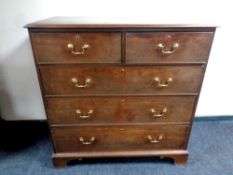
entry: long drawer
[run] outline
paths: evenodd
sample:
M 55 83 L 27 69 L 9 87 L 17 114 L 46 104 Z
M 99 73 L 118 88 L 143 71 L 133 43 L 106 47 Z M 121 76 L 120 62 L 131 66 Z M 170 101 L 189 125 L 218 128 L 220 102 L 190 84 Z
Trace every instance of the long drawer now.
M 149 63 L 147 64 L 160 63 L 201 63 L 206 62 L 209 54 L 214 34 L 213 32 L 128 32 L 126 35 L 126 61 L 128 64 Z
M 86 124 L 90 125 L 95 124 L 112 124 L 143 123 L 176 122 L 190 122 L 192 115 L 193 106 L 195 102 L 195 96 L 187 96 L 183 97 L 175 96 L 158 96 L 154 97 L 89 97 L 67 98 L 46 98 L 48 120 L 50 124 Z
M 114 67 L 90 66 L 86 67 L 72 66 L 63 66 L 41 66 L 40 68 L 44 89 L 46 95 L 102 95 L 135 94 L 157 94 L 180 93 L 198 93 L 203 75 L 204 67 L 200 66 L 166 66 L 144 67 Z
M 87 151 L 91 152 L 104 151 L 118 151 L 122 150 L 126 151 L 139 150 L 156 150 L 179 149 L 184 149 L 185 141 L 188 133 L 189 127 L 188 125 L 169 125 L 165 126 L 159 125 L 152 126 L 144 126 L 112 127 L 108 127 L 104 126 L 100 127 L 67 127 L 51 128 L 52 138 L 53 136 L 56 152 L 78 152 Z
M 39 63 L 121 63 L 121 33 L 117 33 L 113 32 L 109 33 L 104 33 L 102 32 L 98 33 L 94 32 L 90 33 L 81 32 L 79 33 L 73 32 L 75 33 L 32 33 L 32 37 L 33 45 L 35 49 L 35 54 L 36 58 Z

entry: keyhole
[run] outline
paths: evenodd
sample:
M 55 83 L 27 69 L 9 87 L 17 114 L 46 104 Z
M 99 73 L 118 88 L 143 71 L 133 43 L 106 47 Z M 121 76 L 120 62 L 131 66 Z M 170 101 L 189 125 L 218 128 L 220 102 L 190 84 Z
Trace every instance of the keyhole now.
M 76 37 L 77 42 L 78 40 L 79 42 L 80 37 L 78 34 Z

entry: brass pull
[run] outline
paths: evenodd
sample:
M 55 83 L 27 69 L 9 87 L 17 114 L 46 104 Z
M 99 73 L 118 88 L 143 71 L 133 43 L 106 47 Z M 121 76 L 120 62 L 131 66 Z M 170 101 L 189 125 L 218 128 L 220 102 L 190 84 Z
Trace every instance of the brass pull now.
M 79 118 L 83 119 L 90 118 L 90 115 L 93 114 L 94 111 L 91 109 L 88 111 L 87 115 L 81 115 L 82 113 L 80 109 L 77 109 L 76 112 L 79 117 Z
M 86 78 L 85 80 L 85 84 L 78 84 L 78 82 L 79 82 L 77 78 L 72 78 L 71 80 L 74 86 L 78 87 L 79 88 L 84 88 L 88 86 L 91 82 L 91 79 L 90 78 Z
M 167 79 L 165 83 L 161 83 L 161 81 L 159 77 L 155 77 L 154 79 L 155 83 L 156 81 L 157 87 L 167 87 L 171 82 L 172 84 L 173 79 L 170 77 Z
M 83 145 L 89 145 L 93 143 L 94 143 L 95 139 L 95 137 L 91 137 L 89 141 L 84 141 L 86 140 L 82 137 L 80 137 L 79 140 Z
M 152 114 L 152 116 L 158 118 L 164 116 L 167 112 L 167 108 L 165 107 L 163 108 L 162 108 L 161 112 L 157 113 L 155 109 L 154 108 L 150 109 L 150 111 Z
M 164 45 L 162 43 L 158 43 L 160 44 L 157 44 L 157 47 L 160 51 L 161 49 L 162 54 L 166 55 L 170 55 L 174 53 L 179 47 L 179 43 L 174 43 L 171 50 L 166 51 L 165 49 L 164 51 Z
M 67 46 L 67 47 L 71 52 L 73 55 L 83 55 L 85 51 L 85 49 L 87 49 L 91 46 L 88 44 L 84 44 L 81 48 L 83 49 L 80 51 L 74 51 L 74 49 L 75 49 L 73 44 L 72 43 L 68 43 Z
M 150 143 L 155 144 L 160 143 L 160 141 L 164 138 L 163 135 L 159 135 L 156 139 L 152 139 L 154 138 L 150 135 L 148 135 L 147 138 Z

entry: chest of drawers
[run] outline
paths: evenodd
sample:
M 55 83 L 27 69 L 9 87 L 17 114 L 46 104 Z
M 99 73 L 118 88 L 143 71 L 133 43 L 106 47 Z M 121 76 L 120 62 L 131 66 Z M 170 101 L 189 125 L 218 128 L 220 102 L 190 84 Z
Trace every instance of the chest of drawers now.
M 151 23 L 132 23 L 115 21 L 101 22 L 101 20 L 95 20 L 75 18 L 53 18 L 25 25 L 28 28 L 39 80 L 54 148 L 53 162 L 56 167 L 64 167 L 68 161 L 75 159 L 97 157 L 155 156 L 172 158 L 176 164 L 186 164 L 188 157 L 187 145 L 197 102 L 206 67 L 215 30 L 215 26 L 189 25 L 158 25 Z

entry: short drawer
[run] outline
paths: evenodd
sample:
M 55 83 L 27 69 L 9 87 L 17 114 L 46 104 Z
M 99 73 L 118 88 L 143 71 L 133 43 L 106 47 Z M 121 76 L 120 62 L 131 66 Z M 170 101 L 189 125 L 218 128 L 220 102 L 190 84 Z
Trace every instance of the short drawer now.
M 79 95 L 83 96 L 92 95 L 109 95 L 132 94 L 132 95 L 139 94 L 156 94 L 179 93 L 195 93 L 199 92 L 200 85 L 202 80 L 204 67 L 200 66 L 169 66 L 147 67 L 101 67 L 103 66 L 93 67 L 61 66 L 42 66 L 40 69 L 42 77 L 43 86 L 45 90 L 45 95 Z
M 189 125 L 156 125 L 154 126 L 140 126 L 104 127 L 106 126 L 98 127 L 67 127 L 51 128 L 51 131 L 55 146 L 56 152 L 78 152 L 87 151 L 91 152 L 102 151 L 141 150 L 155 150 L 178 149 L 184 149 L 187 136 L 189 128 Z
M 35 49 L 35 54 L 36 58 L 39 63 L 121 63 L 121 33 L 32 33 L 32 42 Z
M 206 62 L 211 48 L 211 44 L 213 39 L 214 33 L 212 32 L 145 32 L 147 33 L 141 32 L 130 32 L 126 34 L 126 62 L 130 64 L 145 63 L 151 64 L 156 63 L 199 63 Z
M 89 97 L 67 98 L 46 98 L 46 102 L 47 110 L 48 120 L 50 124 L 90 124 L 88 125 L 97 124 L 101 124 L 142 123 L 150 123 L 169 122 L 173 123 L 178 122 L 190 122 L 191 120 L 193 108 L 195 101 L 195 96 L 187 96 L 183 97 L 175 96 L 157 96 L 155 97 Z

